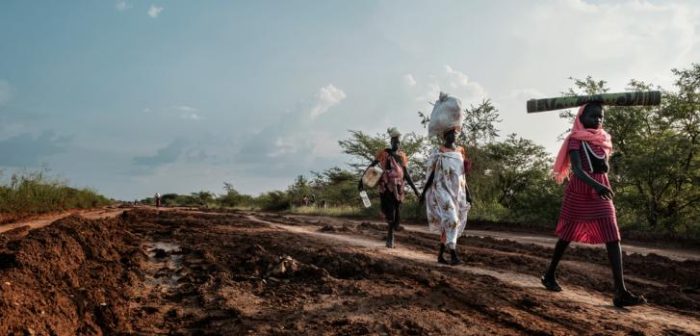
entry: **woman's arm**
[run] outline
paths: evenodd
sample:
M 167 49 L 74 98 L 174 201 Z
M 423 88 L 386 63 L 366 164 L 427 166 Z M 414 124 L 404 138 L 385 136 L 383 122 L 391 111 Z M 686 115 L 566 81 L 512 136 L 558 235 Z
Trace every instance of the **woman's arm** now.
M 472 199 L 470 191 L 468 184 L 469 183 L 465 183 L 466 200 L 470 203 L 472 203 Z
M 433 169 L 427 181 L 419 198 L 419 202 L 422 203 L 424 202 L 425 198 L 425 194 L 428 189 L 432 184 L 434 179 L 434 175 L 435 173 Z
M 413 189 L 414 192 L 417 197 L 420 197 L 420 195 L 412 180 L 411 176 L 406 166 L 403 166 L 404 179 L 408 182 L 409 186 Z
M 601 198 L 606 199 L 612 199 L 614 195 L 613 191 L 608 187 L 598 182 L 592 178 L 584 171 L 582 165 L 578 150 L 569 150 L 569 155 L 574 175 L 580 179 L 585 183 L 589 185 L 594 188 Z

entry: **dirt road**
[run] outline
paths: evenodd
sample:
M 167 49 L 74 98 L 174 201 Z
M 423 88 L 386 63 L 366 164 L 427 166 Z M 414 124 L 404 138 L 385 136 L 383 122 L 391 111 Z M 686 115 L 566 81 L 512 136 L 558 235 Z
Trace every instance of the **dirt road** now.
M 473 237 L 488 237 L 500 240 L 509 240 L 524 244 L 533 244 L 545 247 L 552 247 L 556 243 L 557 239 L 554 235 L 545 235 L 533 233 L 500 231 L 494 230 L 480 230 L 467 227 L 465 231 L 465 235 Z M 700 260 L 700 250 L 677 249 L 654 247 L 632 244 L 623 241 L 623 249 L 629 253 L 637 253 L 643 255 L 655 254 L 661 256 L 680 261 L 687 260 Z M 379 221 L 356 220 L 323 216 L 310 216 L 289 214 L 284 216 L 286 218 L 300 220 L 312 223 L 317 222 L 322 222 L 334 225 L 339 225 L 368 223 L 378 225 L 384 225 L 384 223 Z M 426 225 L 404 225 L 403 227 L 409 231 L 431 234 Z M 605 249 L 604 245 L 592 245 L 572 243 L 570 247 L 579 248 L 584 248 Z
M 71 216 L 79 216 L 88 219 L 113 218 L 123 213 L 126 210 L 122 209 L 109 207 L 104 207 L 106 208 L 82 210 L 69 211 L 36 216 L 28 219 L 6 224 L 0 225 L 0 233 L 10 231 L 22 227 L 26 227 L 31 230 L 43 227 L 61 219 Z
M 561 266 L 561 279 L 566 291 L 553 294 L 542 289 L 536 278 L 545 266 L 552 248 L 489 237 L 462 237 L 459 243 L 465 264 L 456 268 L 435 264 L 435 235 L 418 230 L 398 232 L 396 250 L 383 247 L 384 225 L 317 218 L 304 218 L 258 213 L 206 213 L 195 211 L 156 211 L 139 208 L 111 218 L 89 219 L 72 216 L 36 230 L 12 230 L 0 235 L 0 334 L 73 334 L 274 335 L 494 335 L 572 335 L 589 334 L 650 335 L 700 335 L 700 262 L 696 260 L 675 260 L 656 255 L 626 255 L 625 260 L 630 289 L 648 296 L 650 305 L 620 310 L 610 305 L 610 276 L 604 251 L 596 249 L 573 249 Z

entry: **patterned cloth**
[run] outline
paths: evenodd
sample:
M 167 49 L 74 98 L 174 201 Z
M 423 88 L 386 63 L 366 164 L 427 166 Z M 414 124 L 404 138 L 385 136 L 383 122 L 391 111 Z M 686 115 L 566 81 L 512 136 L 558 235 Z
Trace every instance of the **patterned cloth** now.
M 595 189 L 574 175 L 572 175 L 566 187 L 559 220 L 556 229 L 556 233 L 562 240 L 579 242 L 591 244 L 599 244 L 621 240 L 616 218 L 616 214 L 613 201 L 600 198 Z M 607 173 L 591 173 L 591 168 L 580 140 L 570 139 L 567 145 L 568 151 L 576 151 L 580 157 L 583 170 L 592 178 L 605 186 L 610 187 Z M 589 143 L 591 150 L 598 156 L 606 155 L 606 151 L 601 146 Z
M 468 212 L 471 206 L 466 200 L 466 180 L 464 168 L 464 151 L 461 147 L 456 151 L 452 151 L 442 148 L 433 152 L 428 161 L 428 168 L 427 177 L 434 173 L 433 183 L 426 192 L 426 207 L 429 226 L 432 231 L 439 232 L 446 237 L 445 242 L 448 248 L 452 249 L 456 247 L 457 239 L 463 232 L 466 226 Z
M 379 189 L 380 193 L 389 192 L 393 194 L 397 202 L 401 203 L 403 200 L 405 195 L 404 188 L 404 174 L 403 167 L 407 166 L 408 160 L 406 155 L 403 151 L 399 150 L 393 155 L 390 154 L 388 150 L 383 150 L 377 153 L 376 158 L 384 171 L 379 182 Z M 397 162 L 396 158 L 400 159 Z

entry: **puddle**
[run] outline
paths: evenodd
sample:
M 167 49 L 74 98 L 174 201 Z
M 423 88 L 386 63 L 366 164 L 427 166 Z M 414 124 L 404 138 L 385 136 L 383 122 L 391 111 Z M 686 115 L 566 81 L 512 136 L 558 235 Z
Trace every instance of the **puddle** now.
M 156 241 L 146 243 L 141 247 L 145 249 L 149 258 L 145 266 L 147 271 L 146 284 L 152 286 L 158 285 L 167 289 L 176 286 L 178 281 L 183 277 L 181 276 L 183 256 L 181 253 L 181 249 L 179 245 L 171 242 Z

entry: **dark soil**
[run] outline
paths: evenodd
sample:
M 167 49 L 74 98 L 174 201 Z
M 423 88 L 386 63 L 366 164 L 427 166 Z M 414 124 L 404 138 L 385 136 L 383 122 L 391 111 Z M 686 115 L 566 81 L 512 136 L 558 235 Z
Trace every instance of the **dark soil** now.
M 545 290 L 515 287 L 485 275 L 478 275 L 322 239 L 251 221 L 246 213 L 226 212 L 132 210 L 115 219 L 97 220 L 69 217 L 40 229 L 19 228 L 0 235 L 0 335 L 152 335 L 456 335 L 481 334 L 532 335 L 571 334 L 689 334 L 665 325 L 592 315 L 575 302 L 557 299 Z M 625 259 L 630 288 L 648 296 L 653 305 L 685 315 L 690 321 L 699 320 L 698 276 L 700 269 L 698 262 L 679 262 L 656 256 L 628 255 Z M 484 238 L 461 238 L 461 253 L 466 265 L 536 275 L 543 271 L 552 249 Z M 564 285 L 581 287 L 597 293 L 610 293 L 611 282 L 604 251 L 572 249 L 559 273 Z M 349 235 L 377 240 L 384 239 L 384 226 L 368 223 L 339 225 L 266 215 L 265 220 L 301 227 L 308 226 L 325 235 Z M 435 252 L 436 237 L 402 230 L 397 235 L 397 243 L 416 251 Z

